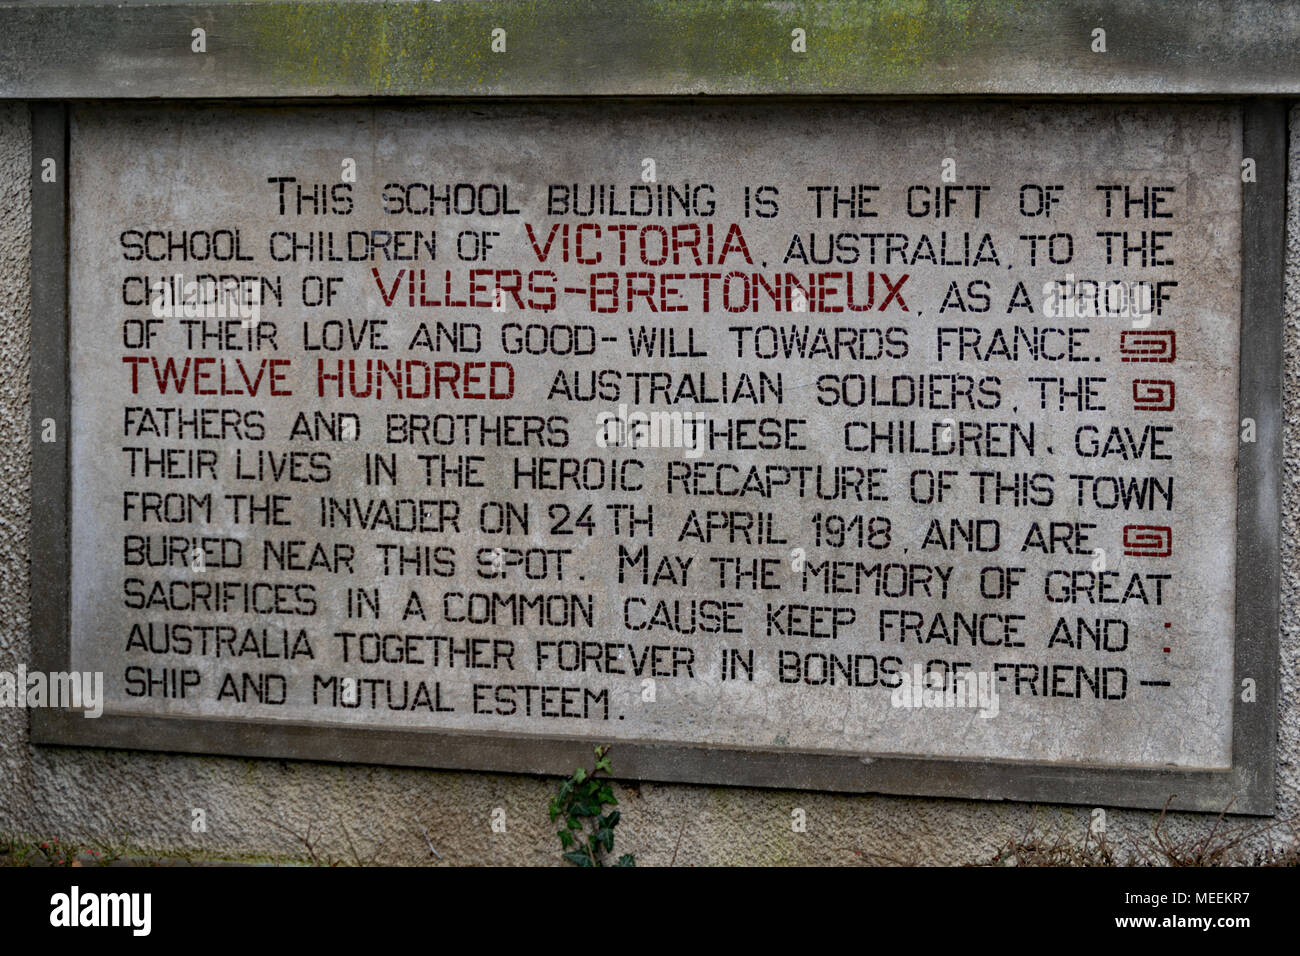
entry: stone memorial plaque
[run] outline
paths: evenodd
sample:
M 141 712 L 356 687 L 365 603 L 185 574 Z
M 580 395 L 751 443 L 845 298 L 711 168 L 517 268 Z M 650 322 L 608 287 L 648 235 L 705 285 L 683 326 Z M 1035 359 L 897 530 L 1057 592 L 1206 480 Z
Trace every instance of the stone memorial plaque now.
M 1238 104 L 648 104 L 300 108 L 73 108 L 67 125 L 67 458 L 48 474 L 68 499 L 68 620 L 54 640 L 69 668 L 105 674 L 106 716 L 43 715 L 46 739 L 59 742 L 521 771 L 560 771 L 595 742 L 615 745 L 620 771 L 649 778 L 975 796 L 1217 806 L 1226 792 L 1254 810 L 1272 799 L 1245 751 L 1238 511 L 1257 500 L 1257 429 L 1273 435 L 1276 408 L 1246 406 L 1251 242 L 1248 111 Z

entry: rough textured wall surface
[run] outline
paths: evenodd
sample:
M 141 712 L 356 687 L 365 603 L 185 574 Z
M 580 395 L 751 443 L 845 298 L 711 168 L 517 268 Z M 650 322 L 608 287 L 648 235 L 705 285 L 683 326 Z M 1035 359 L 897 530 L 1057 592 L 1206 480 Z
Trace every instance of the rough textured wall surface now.
M 545 809 L 555 781 L 514 776 L 32 747 L 27 738 L 26 712 L 0 707 L 0 837 L 110 843 L 135 854 L 224 858 L 315 859 L 324 862 L 547 864 L 558 862 L 557 843 Z M 619 828 L 617 851 L 635 853 L 641 865 L 864 863 L 955 864 L 988 861 L 1009 841 L 1082 842 L 1088 828 L 1089 808 L 646 784 L 620 786 L 624 824 Z M 0 670 L 30 661 L 28 630 L 31 602 L 27 537 L 30 491 L 29 378 L 30 127 L 26 104 L 0 104 L 0 439 Z M 1286 383 L 1281 686 L 1277 819 L 1271 829 L 1266 821 L 1229 821 L 1218 829 L 1250 831 L 1240 850 L 1243 859 L 1293 843 L 1300 826 L 1300 570 L 1296 563 L 1300 546 L 1300 374 L 1300 143 L 1293 134 L 1290 152 L 1285 333 Z M 1136 841 L 1151 840 L 1158 813 L 1108 809 L 1108 839 L 1123 857 Z M 1213 816 L 1180 814 L 1163 821 L 1163 834 L 1181 845 L 1206 836 L 1217 826 Z M 191 832 L 192 809 L 206 812 L 207 833 Z M 792 832 L 792 809 L 806 811 L 807 833 Z M 505 833 L 492 831 L 494 809 L 505 810 Z M 1299 109 L 1291 117 L 1293 132 L 1300 123 Z

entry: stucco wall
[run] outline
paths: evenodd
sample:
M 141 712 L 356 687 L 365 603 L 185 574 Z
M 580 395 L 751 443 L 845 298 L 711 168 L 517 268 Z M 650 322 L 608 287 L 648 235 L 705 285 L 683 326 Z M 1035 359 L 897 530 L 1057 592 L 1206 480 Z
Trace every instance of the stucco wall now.
M 26 712 L 0 707 L 0 836 L 126 844 L 131 853 L 239 858 L 307 858 L 345 862 L 436 863 L 430 842 L 443 863 L 555 863 L 557 843 L 545 809 L 555 781 L 514 776 L 32 747 L 28 741 Z M 621 786 L 623 818 L 616 850 L 635 853 L 641 865 L 729 863 L 968 863 L 989 860 L 1007 841 L 1082 839 L 1088 828 L 1089 808 L 645 784 Z M 30 489 L 29 379 L 30 125 L 26 104 L 0 103 L 0 394 L 0 590 L 0 670 L 29 662 L 30 577 L 27 542 Z M 1300 663 L 1300 463 L 1295 454 L 1300 429 L 1300 144 L 1293 132 L 1288 214 L 1285 349 L 1287 355 L 1281 695 L 1277 827 L 1248 823 L 1257 833 L 1241 847 L 1246 856 L 1291 843 L 1300 821 L 1300 706 L 1296 666 Z M 1108 809 L 1108 839 L 1123 852 L 1132 840 L 1150 837 L 1157 813 Z M 1166 831 L 1176 842 L 1209 833 L 1214 817 L 1186 814 L 1166 820 Z M 191 832 L 193 808 L 206 810 L 207 833 Z M 807 833 L 792 832 L 791 810 L 806 811 Z M 495 808 L 505 810 L 506 833 L 493 832 L 490 819 Z

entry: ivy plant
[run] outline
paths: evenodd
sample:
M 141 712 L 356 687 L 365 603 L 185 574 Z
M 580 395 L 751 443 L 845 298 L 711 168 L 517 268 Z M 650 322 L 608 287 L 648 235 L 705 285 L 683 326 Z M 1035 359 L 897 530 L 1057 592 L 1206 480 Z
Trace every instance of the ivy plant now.
M 550 821 L 562 820 L 562 826 L 557 832 L 561 845 L 563 859 L 580 867 L 598 867 L 606 865 L 605 856 L 613 851 L 615 830 L 621 815 L 618 809 L 605 809 L 616 807 L 618 802 L 608 779 L 598 776 L 611 774 L 608 746 L 597 746 L 595 750 L 595 766 L 590 770 L 580 768 L 562 782 L 556 796 L 549 802 Z M 621 867 L 636 866 L 633 854 L 623 854 L 613 865 Z

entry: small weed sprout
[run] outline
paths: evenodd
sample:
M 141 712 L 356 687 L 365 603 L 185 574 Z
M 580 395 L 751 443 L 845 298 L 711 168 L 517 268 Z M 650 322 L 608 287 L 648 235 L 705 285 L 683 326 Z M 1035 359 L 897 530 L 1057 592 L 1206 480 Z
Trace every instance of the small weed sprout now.
M 616 808 L 604 813 L 606 807 L 615 807 L 618 803 L 609 780 L 597 777 L 602 772 L 608 776 L 611 772 L 608 746 L 597 746 L 595 750 L 596 761 L 593 770 L 580 769 L 563 781 L 556 795 L 549 803 L 550 821 L 562 820 L 563 824 L 557 832 L 561 845 L 563 859 L 579 867 L 599 867 L 605 865 L 605 854 L 613 852 L 614 832 L 622 814 Z M 614 865 L 621 867 L 636 866 L 633 854 L 623 854 Z

